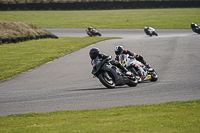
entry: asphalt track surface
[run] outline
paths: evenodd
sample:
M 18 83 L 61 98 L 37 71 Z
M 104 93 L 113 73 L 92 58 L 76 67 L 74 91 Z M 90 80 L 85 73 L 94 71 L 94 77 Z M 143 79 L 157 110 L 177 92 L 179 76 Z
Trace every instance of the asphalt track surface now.
M 152 37 L 146 36 L 142 29 L 102 29 L 98 30 L 102 33 L 102 37 L 122 37 L 122 39 L 117 39 L 109 40 L 97 43 L 60 58 L 29 71 L 13 77 L 0 83 L 0 115 L 3 116 L 13 114 L 19 114 L 33 112 L 48 112 L 64 110 L 72 110 L 95 109 L 106 108 L 139 104 L 146 104 L 163 103 L 173 101 L 184 101 L 200 99 L 200 36 L 190 30 L 185 30 L 173 29 L 175 30 L 159 29 L 156 30 L 159 36 L 154 36 Z M 97 78 L 93 78 L 91 71 L 92 67 L 90 63 L 90 59 L 88 55 L 89 50 L 93 47 L 98 47 L 101 53 L 103 53 L 114 56 L 114 48 L 118 45 L 123 45 L 125 49 L 128 49 L 136 53 L 143 55 L 146 61 L 157 71 L 159 78 L 157 82 L 150 82 L 138 84 L 136 87 L 121 86 L 114 89 L 107 89 L 101 84 Z M 84 29 L 45 29 L 59 36 L 87 37 Z

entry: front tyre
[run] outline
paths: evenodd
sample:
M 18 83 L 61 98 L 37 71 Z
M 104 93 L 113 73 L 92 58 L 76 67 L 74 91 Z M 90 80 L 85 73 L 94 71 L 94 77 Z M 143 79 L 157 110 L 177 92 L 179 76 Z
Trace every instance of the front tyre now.
M 156 82 L 158 80 L 158 76 L 156 72 L 155 73 L 155 69 L 153 72 L 150 72 L 151 76 L 151 80 L 149 81 L 153 82 Z
M 115 88 L 115 83 L 113 79 L 108 79 L 103 75 L 105 74 L 101 73 L 98 75 L 98 78 L 103 85 L 108 88 Z
M 158 36 L 158 35 L 154 30 L 154 35 Z
M 97 33 L 97 35 L 101 36 L 101 33 Z

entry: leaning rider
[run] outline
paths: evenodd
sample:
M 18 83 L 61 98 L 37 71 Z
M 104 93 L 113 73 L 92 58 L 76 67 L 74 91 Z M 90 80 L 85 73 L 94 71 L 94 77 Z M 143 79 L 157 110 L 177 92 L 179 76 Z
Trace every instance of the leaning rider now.
M 116 58 L 115 56 L 115 62 L 111 63 L 114 64 L 122 64 L 119 62 L 119 58 L 120 54 L 127 54 L 133 57 L 134 58 L 136 58 L 136 60 L 142 63 L 149 69 L 151 68 L 150 65 L 149 66 L 143 58 L 142 55 L 137 55 L 136 53 L 132 53 L 132 52 L 128 50 L 124 50 L 122 46 L 116 46 L 115 49 Z M 142 80 L 146 80 L 147 76 L 147 74 L 146 71 L 145 73 L 143 69 L 139 69 L 140 71 L 141 78 Z
M 100 54 L 99 51 L 99 49 L 97 48 L 92 48 L 89 52 L 89 54 L 91 59 L 91 63 L 93 66 L 95 62 L 99 60 L 106 59 L 110 60 L 111 58 L 111 56 L 108 56 L 104 54 Z M 116 66 L 122 70 L 125 74 L 125 75 L 130 76 L 132 76 L 131 72 L 128 71 L 123 65 L 119 63 L 120 64 L 115 64 Z
M 198 32 L 199 28 L 199 25 L 194 23 L 191 23 L 191 27 L 194 32 Z
M 151 68 L 149 64 L 146 64 L 148 63 L 144 60 L 143 56 L 132 52 L 128 50 L 124 50 L 123 47 L 124 46 L 116 46 L 115 49 L 115 53 L 116 55 L 115 60 L 119 61 L 119 55 L 122 54 L 128 54 L 133 57 L 137 59 L 136 60 L 140 61 L 142 63 L 149 69 Z

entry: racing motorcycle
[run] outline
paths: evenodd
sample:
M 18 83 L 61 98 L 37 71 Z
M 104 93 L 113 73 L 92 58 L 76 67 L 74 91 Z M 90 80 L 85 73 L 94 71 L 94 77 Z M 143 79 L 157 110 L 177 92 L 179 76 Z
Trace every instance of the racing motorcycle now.
M 142 79 L 142 75 L 146 75 L 146 77 L 145 81 L 151 80 L 150 81 L 154 82 L 158 80 L 158 76 L 156 72 L 153 68 L 148 69 L 144 64 L 136 60 L 137 59 L 133 57 L 128 55 L 129 54 L 122 54 L 119 56 L 119 60 L 124 67 L 125 67 L 134 74 L 139 83 L 145 80 Z
M 87 28 L 86 31 L 86 32 L 90 37 L 98 35 L 99 36 L 101 36 L 101 34 L 96 28 L 92 28 L 90 32 Z
M 194 32 L 200 34 L 200 26 L 198 24 L 192 23 L 191 22 L 191 27 Z
M 153 35 L 158 36 L 158 35 L 154 28 L 150 27 L 144 27 L 144 33 L 145 31 L 146 35 L 153 36 Z
M 101 60 L 98 60 L 94 61 L 93 67 L 92 70 L 92 74 L 99 79 L 99 80 L 105 87 L 110 88 L 115 88 L 115 86 L 118 86 L 127 85 L 131 87 L 135 87 L 136 86 L 138 82 L 134 75 L 130 76 L 126 76 L 122 71 L 122 70 L 115 66 L 110 63 L 111 58 L 107 59 Z

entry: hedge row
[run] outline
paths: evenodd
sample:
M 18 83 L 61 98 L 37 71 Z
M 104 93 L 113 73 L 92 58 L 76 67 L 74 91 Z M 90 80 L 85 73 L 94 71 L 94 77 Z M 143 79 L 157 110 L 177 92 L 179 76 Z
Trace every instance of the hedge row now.
M 22 37 L 8 38 L 2 38 L 4 39 L 0 38 L 0 46 L 2 44 L 17 43 L 25 41 L 34 40 L 47 38 L 51 38 L 58 39 L 58 37 L 54 35 L 40 35 L 34 36 L 35 35 L 31 36 Z
M 0 44 L 4 44 L 15 43 L 26 41 L 34 39 L 52 38 L 58 38 L 57 36 L 49 32 L 33 26 L 33 25 L 26 24 L 21 22 L 16 22 L 8 21 L 6 22 L 0 22 Z
M 176 0 L 178 1 L 127 1 L 104 1 L 92 2 L 94 1 L 88 2 L 80 2 L 62 3 L 36 3 L 18 4 L 0 4 L 0 10 L 68 10 L 91 9 L 119 9 L 124 8 L 122 9 L 137 8 L 151 8 L 170 7 L 174 7 L 172 8 L 181 7 L 200 7 L 200 1 L 180 1 Z
M 42 4 L 49 3 L 67 3 L 82 2 L 119 2 L 117 1 L 124 2 L 139 1 L 162 1 L 160 2 L 165 1 L 199 1 L 197 0 L 0 0 L 0 4 L 23 4 L 38 3 Z

